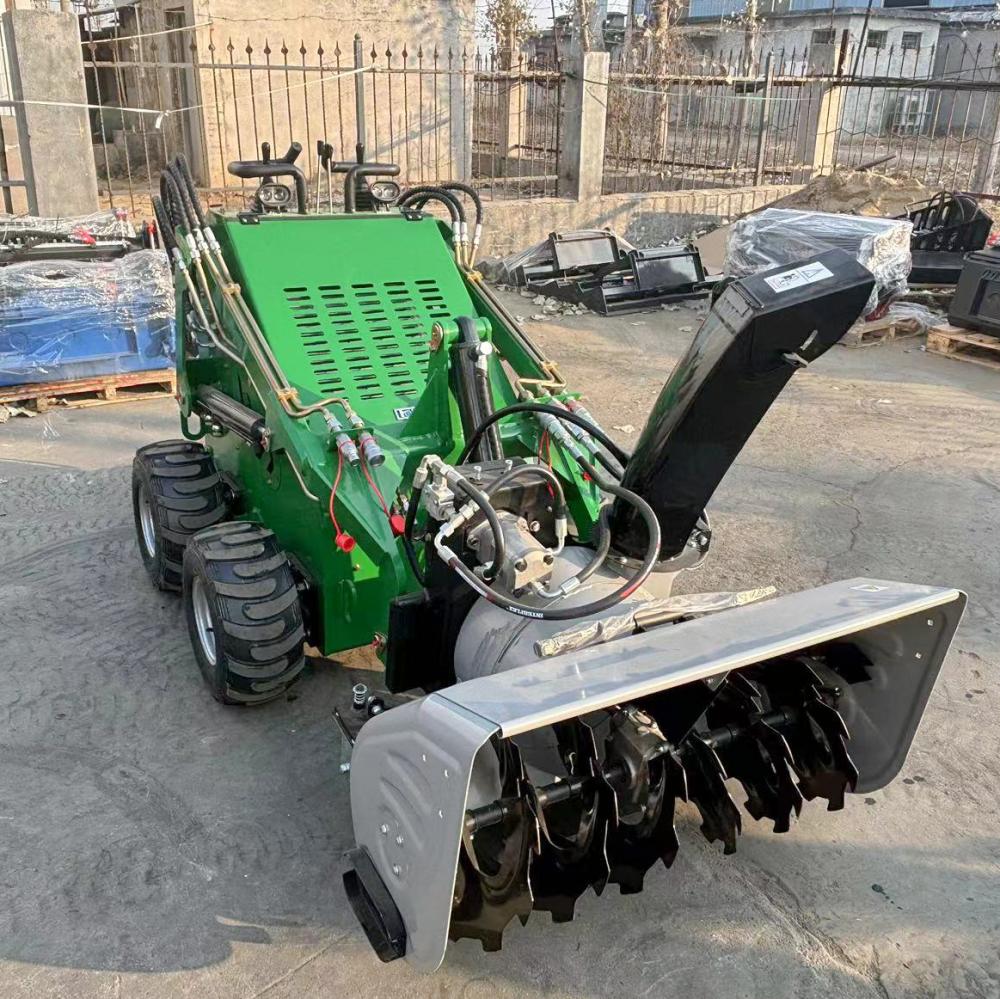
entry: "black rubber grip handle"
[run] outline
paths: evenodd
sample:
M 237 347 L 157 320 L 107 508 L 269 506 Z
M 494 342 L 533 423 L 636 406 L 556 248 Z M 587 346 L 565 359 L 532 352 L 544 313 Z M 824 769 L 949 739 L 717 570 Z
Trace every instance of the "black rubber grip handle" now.
M 400 166 L 396 164 L 370 163 L 352 164 L 346 173 L 344 185 L 344 200 L 345 212 L 350 213 L 356 211 L 355 184 L 358 178 L 373 175 L 395 176 L 400 173 Z

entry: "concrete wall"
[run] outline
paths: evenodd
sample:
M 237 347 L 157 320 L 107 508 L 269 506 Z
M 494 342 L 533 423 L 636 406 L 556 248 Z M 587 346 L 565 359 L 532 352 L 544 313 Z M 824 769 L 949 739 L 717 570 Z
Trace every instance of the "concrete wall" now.
M 10 75 L 11 98 L 23 102 L 17 110 L 17 138 L 23 175 L 28 180 L 27 207 L 32 214 L 47 216 L 86 214 L 97 208 L 96 168 L 90 152 L 90 131 L 86 110 L 79 106 L 86 102 L 77 20 L 74 14 L 32 9 L 11 9 L 2 14 Z M 5 122 L 4 134 L 5 144 L 10 142 Z
M 799 185 L 768 185 L 758 187 L 728 190 L 706 190 L 659 194 L 631 194 L 605 195 L 578 200 L 555 198 L 500 201 L 486 204 L 486 227 L 480 256 L 502 256 L 544 240 L 553 231 L 608 227 L 639 246 L 659 245 L 676 238 L 683 238 L 696 228 L 715 224 L 758 209 L 799 189 Z
M 327 138 L 339 159 L 353 159 L 355 139 L 354 80 L 349 76 L 336 81 L 338 44 L 341 73 L 352 68 L 354 33 L 362 34 L 366 64 L 374 44 L 377 65 L 385 68 L 387 47 L 394 51 L 393 67 L 401 68 L 404 43 L 409 53 L 408 67 L 418 66 L 417 49 L 423 48 L 424 79 L 410 75 L 405 105 L 402 75 L 392 77 L 391 137 L 389 77 L 366 74 L 368 139 L 367 159 L 400 161 L 410 180 L 466 176 L 469 171 L 475 0 L 287 0 L 278 6 L 238 0 L 187 0 L 186 20 L 193 30 L 159 39 L 158 58 L 163 61 L 169 45 L 190 60 L 190 42 L 196 41 L 198 62 L 217 64 L 217 70 L 163 70 L 139 83 L 144 97 L 176 107 L 191 103 L 205 105 L 194 112 L 171 116 L 166 123 L 166 145 L 201 144 L 199 178 L 215 187 L 224 184 L 224 163 L 237 158 L 255 158 L 261 141 L 269 140 L 279 156 L 294 138 L 306 148 L 301 162 L 311 174 L 317 138 Z M 147 0 L 137 9 L 141 31 L 157 31 L 176 25 L 176 0 Z M 465 94 L 461 75 L 463 50 L 470 54 Z M 436 48 L 438 70 L 455 69 L 455 75 L 431 76 Z M 303 61 L 317 71 L 303 74 Z M 259 69 L 240 69 L 248 60 Z M 288 75 L 282 48 L 287 47 Z M 266 68 L 270 47 L 271 74 Z

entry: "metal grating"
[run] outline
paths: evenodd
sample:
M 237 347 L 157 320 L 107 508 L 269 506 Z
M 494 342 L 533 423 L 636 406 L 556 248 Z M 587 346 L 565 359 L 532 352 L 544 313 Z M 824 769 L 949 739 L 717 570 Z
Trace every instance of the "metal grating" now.
M 450 318 L 450 312 L 435 279 L 416 280 L 290 287 L 283 289 L 293 322 L 300 335 L 308 362 L 315 373 L 319 389 L 323 395 L 342 395 L 357 401 L 413 397 L 419 393 L 426 379 L 431 327 L 436 320 Z

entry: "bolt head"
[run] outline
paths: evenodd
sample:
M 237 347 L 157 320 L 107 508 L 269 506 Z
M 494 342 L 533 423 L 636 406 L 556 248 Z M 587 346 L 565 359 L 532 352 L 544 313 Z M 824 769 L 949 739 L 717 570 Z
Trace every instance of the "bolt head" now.
M 392 865 L 392 872 L 396 877 L 400 876 L 402 868 L 397 864 Z
M 382 824 L 380 827 L 380 833 L 383 835 L 388 835 L 389 829 L 388 824 Z
M 404 838 L 400 835 L 396 835 L 395 841 L 397 846 L 402 846 L 404 843 Z

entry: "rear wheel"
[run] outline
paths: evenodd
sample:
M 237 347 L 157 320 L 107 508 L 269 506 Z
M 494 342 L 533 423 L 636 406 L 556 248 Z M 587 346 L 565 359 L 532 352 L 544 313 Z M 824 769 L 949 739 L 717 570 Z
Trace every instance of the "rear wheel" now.
M 229 522 L 200 532 L 188 545 L 183 559 L 183 596 L 190 638 L 201 671 L 215 698 L 224 704 L 250 704 L 267 702 L 281 696 L 298 678 L 304 666 L 304 626 L 297 585 L 288 560 L 271 531 L 250 522 Z
M 191 537 L 200 530 L 223 521 L 227 515 L 225 487 L 210 452 L 202 444 L 181 440 L 154 443 L 139 449 L 133 461 L 132 484 L 133 511 L 140 555 L 153 583 L 162 590 L 180 591 L 181 587 L 182 560 L 185 547 Z

